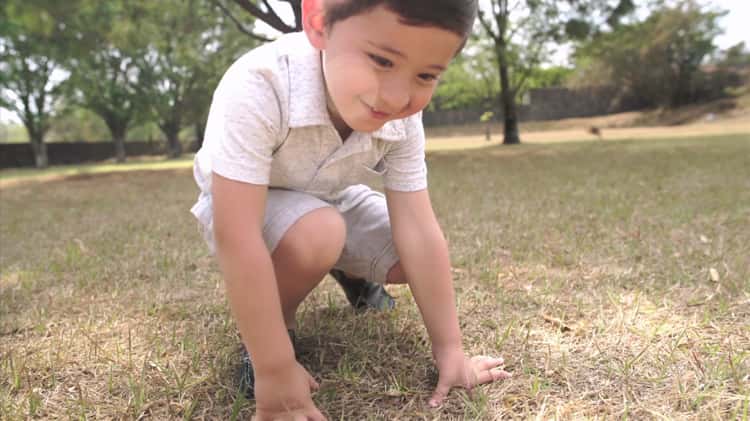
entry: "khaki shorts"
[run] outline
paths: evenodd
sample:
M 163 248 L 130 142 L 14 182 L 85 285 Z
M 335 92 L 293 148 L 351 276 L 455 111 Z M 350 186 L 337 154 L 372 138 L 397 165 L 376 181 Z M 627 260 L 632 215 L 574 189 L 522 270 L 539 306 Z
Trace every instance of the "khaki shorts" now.
M 311 211 L 326 207 L 334 208 L 341 214 L 346 224 L 346 241 L 341 255 L 334 267 L 356 277 L 383 284 L 386 282 L 388 272 L 399 260 L 393 244 L 390 223 L 384 195 L 363 185 L 357 185 L 344 190 L 335 202 L 327 202 L 309 194 L 288 190 L 269 188 L 268 192 L 263 231 L 263 237 L 269 252 L 273 253 L 284 235 L 295 222 Z M 204 236 L 211 250 L 215 250 L 211 224 L 204 228 Z

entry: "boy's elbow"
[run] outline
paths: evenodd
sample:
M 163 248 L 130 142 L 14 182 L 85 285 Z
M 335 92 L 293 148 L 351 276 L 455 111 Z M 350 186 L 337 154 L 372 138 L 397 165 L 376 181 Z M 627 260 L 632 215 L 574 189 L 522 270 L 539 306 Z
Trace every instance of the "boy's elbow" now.
M 394 233 L 394 240 L 398 249 L 407 250 L 440 250 L 447 249 L 447 242 L 443 235 L 442 231 L 437 224 L 429 224 L 429 226 L 414 226 L 408 226 Z
M 260 245 L 265 247 L 262 237 L 262 232 L 259 228 L 255 228 L 251 226 L 238 227 L 228 224 L 215 223 L 213 232 L 214 236 L 214 241 L 218 253 L 223 254 L 233 254 L 244 250 L 251 252 Z

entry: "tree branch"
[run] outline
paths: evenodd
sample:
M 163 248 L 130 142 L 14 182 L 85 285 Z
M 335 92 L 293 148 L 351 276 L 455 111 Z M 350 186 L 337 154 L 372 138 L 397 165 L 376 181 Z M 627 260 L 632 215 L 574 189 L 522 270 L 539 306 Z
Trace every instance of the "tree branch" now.
M 295 26 L 297 31 L 302 31 L 302 19 L 301 0 L 280 0 L 289 4 L 292 10 L 295 17 Z
M 483 12 L 481 10 L 478 15 L 479 21 L 481 25 L 492 39 L 496 42 L 499 42 L 497 34 L 494 33 L 490 24 L 485 20 L 485 16 Z
M 499 12 L 495 14 L 496 23 L 498 27 L 498 38 L 501 42 L 505 42 L 507 40 L 506 36 L 508 17 L 509 12 L 507 0 L 500 0 L 499 8 Z
M 527 16 L 521 21 L 514 25 L 513 26 L 508 35 L 506 39 L 510 42 L 522 27 L 525 27 L 527 23 L 531 20 L 531 16 Z
M 237 4 L 252 15 L 261 20 L 273 28 L 283 33 L 295 32 L 295 28 L 289 26 L 278 16 L 271 7 L 268 11 L 264 11 L 248 0 L 232 0 Z
M 229 9 L 219 0 L 211 0 L 211 2 L 219 8 L 223 13 L 227 17 L 234 23 L 239 31 L 252 38 L 258 40 L 262 42 L 269 42 L 272 40 L 265 37 L 256 34 L 249 29 L 233 15 Z
M 268 11 L 274 10 L 273 9 L 268 1 L 269 0 L 262 0 L 263 3 L 267 10 Z
M 533 69 L 539 62 L 539 57 L 544 46 L 542 43 L 539 43 L 536 49 L 532 54 L 532 58 L 533 59 L 529 60 L 528 66 L 525 67 L 521 73 L 521 76 L 514 89 L 516 92 L 520 92 L 525 84 Z
M 515 10 L 520 6 L 522 5 L 521 0 L 517 1 L 516 1 L 514 5 L 510 7 L 510 9 L 508 11 L 509 13 L 514 11 Z M 531 12 L 533 12 L 532 10 Z

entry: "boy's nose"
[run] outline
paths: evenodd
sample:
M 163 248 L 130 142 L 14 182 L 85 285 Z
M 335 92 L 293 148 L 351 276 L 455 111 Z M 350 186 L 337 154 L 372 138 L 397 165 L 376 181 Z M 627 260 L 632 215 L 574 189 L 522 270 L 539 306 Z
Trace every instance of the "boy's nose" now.
M 380 94 L 376 106 L 377 110 L 383 112 L 390 114 L 398 113 L 408 106 L 410 99 L 410 90 L 407 84 L 392 84 L 381 86 Z

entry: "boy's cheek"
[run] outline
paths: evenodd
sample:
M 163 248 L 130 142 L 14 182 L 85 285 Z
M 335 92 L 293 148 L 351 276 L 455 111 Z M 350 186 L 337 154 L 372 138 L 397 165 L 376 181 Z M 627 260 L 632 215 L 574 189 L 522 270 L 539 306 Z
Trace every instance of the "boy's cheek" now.
M 330 91 L 334 91 L 341 94 L 346 94 L 355 96 L 373 94 L 379 84 L 376 76 L 370 69 L 360 66 L 358 67 L 339 64 L 340 66 L 327 72 L 327 82 Z
M 426 108 L 430 101 L 434 92 L 434 89 L 430 89 L 428 92 L 419 94 L 412 98 L 412 102 L 407 112 L 407 116 L 414 114 Z

